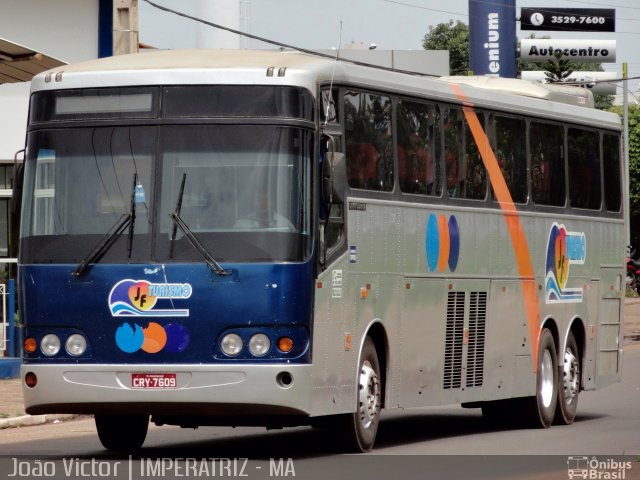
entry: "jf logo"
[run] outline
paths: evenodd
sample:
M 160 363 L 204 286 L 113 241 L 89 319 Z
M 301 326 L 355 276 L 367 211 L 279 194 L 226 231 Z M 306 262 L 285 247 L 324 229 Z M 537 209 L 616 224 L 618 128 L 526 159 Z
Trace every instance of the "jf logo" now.
M 144 280 L 136 280 L 126 279 L 118 282 L 110 291 L 108 303 L 113 317 L 189 317 L 189 309 L 159 308 L 164 303 L 173 308 L 173 300 L 184 300 L 190 298 L 192 293 L 192 286 L 188 284 L 154 284 Z M 116 331 L 115 338 L 117 346 L 126 353 L 133 353 L 139 350 L 149 353 L 157 353 L 163 350 L 174 353 L 178 353 L 184 350 L 189 342 L 189 334 L 187 328 L 178 323 L 173 323 L 163 326 L 155 322 L 150 322 L 144 327 L 136 323 L 125 322 L 120 325 Z
M 460 233 L 456 217 L 452 215 L 448 220 L 445 215 L 436 216 L 435 214 L 430 214 L 427 221 L 426 232 L 426 256 L 428 269 L 432 272 L 437 270 L 443 273 L 448 266 L 452 272 L 456 270 L 459 258 L 460 246 Z
M 554 222 L 550 229 L 547 247 L 545 291 L 547 303 L 578 303 L 583 301 L 583 291 L 582 287 L 574 288 L 568 288 L 567 283 L 569 276 L 569 267 L 573 264 L 584 264 L 586 259 L 586 235 L 582 232 L 569 232 L 564 225 Z

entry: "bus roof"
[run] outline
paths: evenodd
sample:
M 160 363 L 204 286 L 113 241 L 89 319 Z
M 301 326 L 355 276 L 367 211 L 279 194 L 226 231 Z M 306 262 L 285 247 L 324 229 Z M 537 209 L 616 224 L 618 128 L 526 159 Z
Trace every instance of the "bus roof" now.
M 455 84 L 464 94 L 466 104 L 517 114 L 525 113 L 554 120 L 619 129 L 619 115 L 577 105 L 589 105 L 592 94 L 584 89 L 535 84 L 530 81 L 489 77 L 429 77 L 419 74 L 413 75 L 345 62 L 337 62 L 329 58 L 291 51 L 269 51 L 192 49 L 188 50 L 162 50 L 103 58 L 59 67 L 37 75 L 32 82 L 32 91 L 80 88 L 95 88 L 119 86 L 197 84 L 297 85 L 309 89 L 315 96 L 318 84 L 348 85 L 357 88 L 380 90 L 400 95 L 421 97 L 439 101 L 460 104 L 462 101 L 450 85 Z

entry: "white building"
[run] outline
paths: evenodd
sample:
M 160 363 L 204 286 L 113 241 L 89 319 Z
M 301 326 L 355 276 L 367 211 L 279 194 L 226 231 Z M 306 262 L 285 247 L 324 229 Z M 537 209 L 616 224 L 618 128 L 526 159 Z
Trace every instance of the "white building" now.
M 15 247 L 10 240 L 15 232 L 10 231 L 11 198 L 15 153 L 24 148 L 30 85 L 28 72 L 34 74 L 57 65 L 97 58 L 101 47 L 111 49 L 113 0 L 107 0 L 0 0 L 0 77 L 0 280 L 14 275 Z M 101 33 L 99 27 L 101 19 L 104 23 Z

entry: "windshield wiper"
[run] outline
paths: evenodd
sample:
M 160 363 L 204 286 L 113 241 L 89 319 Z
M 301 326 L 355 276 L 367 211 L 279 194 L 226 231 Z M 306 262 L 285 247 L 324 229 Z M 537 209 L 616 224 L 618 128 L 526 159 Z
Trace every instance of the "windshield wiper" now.
M 128 241 L 128 258 L 131 258 L 133 242 L 134 234 L 134 229 L 136 217 L 136 191 L 138 176 L 136 171 L 133 177 L 133 183 L 131 196 L 130 203 L 130 208 L 129 212 L 131 216 L 129 224 Z
M 91 263 L 96 263 L 112 246 L 120 235 L 124 232 L 127 227 L 129 228 L 128 249 L 128 258 L 131 258 L 134 232 L 135 218 L 135 190 L 137 182 L 137 173 L 134 173 L 132 194 L 131 196 L 129 212 L 122 215 L 119 220 L 115 223 L 102 239 L 84 259 L 72 273 L 75 277 L 82 275 Z
M 96 262 L 108 251 L 118 238 L 131 223 L 132 216 L 131 213 L 125 213 L 122 216 L 110 230 L 96 246 L 78 266 L 72 273 L 72 275 L 77 276 L 82 275 L 89 265 Z
M 230 272 L 226 271 L 212 256 L 200 242 L 180 216 L 186 178 L 186 173 L 184 173 L 182 179 L 175 210 L 168 215 L 174 222 L 170 239 L 171 243 L 170 250 L 170 259 L 172 256 L 178 227 L 181 230 L 191 245 L 198 251 L 205 261 L 208 267 L 217 275 L 224 276 L 230 275 Z

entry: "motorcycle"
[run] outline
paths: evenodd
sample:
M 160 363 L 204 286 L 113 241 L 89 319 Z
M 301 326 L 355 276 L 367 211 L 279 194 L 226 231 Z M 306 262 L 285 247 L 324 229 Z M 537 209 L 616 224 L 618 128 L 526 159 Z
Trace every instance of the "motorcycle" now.
M 629 254 L 626 258 L 626 282 L 627 288 L 636 291 L 640 296 L 640 261 L 633 258 L 635 251 L 632 249 Z

